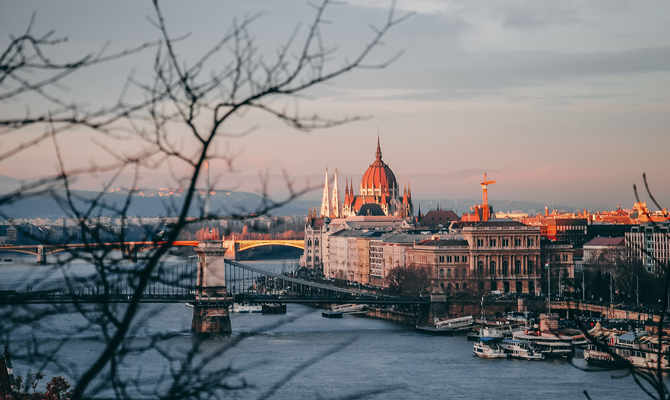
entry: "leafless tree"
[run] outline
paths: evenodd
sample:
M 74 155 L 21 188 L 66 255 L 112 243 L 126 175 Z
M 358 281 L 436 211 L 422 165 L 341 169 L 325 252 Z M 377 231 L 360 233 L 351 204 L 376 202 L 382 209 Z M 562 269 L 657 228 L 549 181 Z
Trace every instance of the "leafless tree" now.
M 195 60 L 182 59 L 177 49 L 184 38 L 172 36 L 159 0 L 153 0 L 154 16 L 150 20 L 159 33 L 159 39 L 115 54 L 105 55 L 105 49 L 72 62 L 54 62 L 52 56 L 66 40 L 54 38 L 54 32 L 36 36 L 33 19 L 24 34 L 13 39 L 0 58 L 0 101 L 16 100 L 26 96 L 36 96 L 50 104 L 44 112 L 34 115 L 30 111 L 0 120 L 0 134 L 7 138 L 23 135 L 28 128 L 42 127 L 45 132 L 8 148 L 2 147 L 0 162 L 17 157 L 39 143 L 50 141 L 58 158 L 59 170 L 57 174 L 0 197 L 0 205 L 20 202 L 32 196 L 47 194 L 56 200 L 68 217 L 78 221 L 83 247 L 60 258 L 57 266 L 66 275 L 69 288 L 89 281 L 69 274 L 67 267 L 78 259 L 95 265 L 95 278 L 108 294 L 117 276 L 123 276 L 132 283 L 133 293 L 129 304 L 121 306 L 105 301 L 99 308 L 75 303 L 75 307 L 88 323 L 81 330 L 96 329 L 104 339 L 104 347 L 81 372 L 73 386 L 73 400 L 87 397 L 104 390 L 112 390 L 117 397 L 125 398 L 142 389 L 142 376 L 129 380 L 119 375 L 119 366 L 138 352 L 154 351 L 163 355 L 168 371 L 151 397 L 186 398 L 221 396 L 226 390 L 246 388 L 247 384 L 237 378 L 240 372 L 230 367 L 215 369 L 215 360 L 235 346 L 236 340 L 206 355 L 201 352 L 202 341 L 196 340 L 180 359 L 166 351 L 167 341 L 159 337 L 140 344 L 131 336 L 140 326 L 140 296 L 154 283 L 175 284 L 155 276 L 169 249 L 187 224 L 220 217 L 237 218 L 265 214 L 293 200 L 311 188 L 298 189 L 287 177 L 288 196 L 282 200 L 272 200 L 267 192 L 267 180 L 262 181 L 263 201 L 258 208 L 241 210 L 233 215 L 201 214 L 197 219 L 190 215 L 191 206 L 198 203 L 198 179 L 202 177 L 205 161 L 221 159 L 232 169 L 237 156 L 233 151 L 218 152 L 214 147 L 217 140 L 248 135 L 251 131 L 231 133 L 230 120 L 251 110 L 260 110 L 301 131 L 328 128 L 361 119 L 357 117 L 330 118 L 299 113 L 299 109 L 285 106 L 299 100 L 306 90 L 357 69 L 382 69 L 401 54 L 372 64 L 366 63 L 389 30 L 409 15 L 397 17 L 392 6 L 386 19 L 379 27 L 372 26 L 372 35 L 358 53 L 348 58 L 340 56 L 336 48 L 325 45 L 322 29 L 330 2 L 326 0 L 315 6 L 315 17 L 304 32 L 297 28 L 272 57 L 263 57 L 251 31 L 259 15 L 235 22 L 215 45 Z M 161 235 L 149 228 L 144 235 L 146 240 L 155 242 L 155 249 L 129 270 L 114 255 L 116 248 L 105 243 L 126 241 L 129 229 L 126 222 L 131 204 L 137 199 L 130 189 L 122 205 L 107 201 L 106 194 L 123 172 L 132 171 L 137 182 L 143 171 L 186 165 L 191 172 L 185 177 L 173 176 L 184 189 L 181 203 L 173 203 L 171 211 L 178 219 Z M 58 95 L 58 85 L 64 78 L 97 64 L 147 51 L 154 51 L 151 80 L 145 81 L 130 75 L 115 104 L 90 111 L 84 99 L 79 103 L 64 102 Z M 86 130 L 99 135 L 99 147 L 113 161 L 83 168 L 70 168 L 60 136 L 74 129 Z M 39 320 L 65 307 L 0 307 L 0 319 L 13 322 L 0 327 L 0 337 L 7 337 L 10 330 Z M 94 198 L 83 198 L 71 186 L 76 177 L 104 172 L 113 174 Z M 37 363 L 59 363 L 55 356 L 59 347 L 46 351 L 35 346 L 32 351 Z M 118 230 L 90 220 L 110 212 L 122 222 Z M 304 368 L 327 354 L 319 354 L 298 368 Z M 79 238 L 70 237 L 57 240 L 66 243 Z

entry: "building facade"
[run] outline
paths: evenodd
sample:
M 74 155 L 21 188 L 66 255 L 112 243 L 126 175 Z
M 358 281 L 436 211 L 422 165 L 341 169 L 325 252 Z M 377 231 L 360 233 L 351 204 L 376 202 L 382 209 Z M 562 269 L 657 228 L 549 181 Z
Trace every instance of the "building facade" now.
M 631 232 L 625 233 L 625 238 L 628 256 L 635 260 L 641 261 L 647 272 L 655 274 L 661 273 L 663 268 L 667 267 L 670 260 L 670 222 L 664 222 L 660 223 L 649 223 L 631 227 Z

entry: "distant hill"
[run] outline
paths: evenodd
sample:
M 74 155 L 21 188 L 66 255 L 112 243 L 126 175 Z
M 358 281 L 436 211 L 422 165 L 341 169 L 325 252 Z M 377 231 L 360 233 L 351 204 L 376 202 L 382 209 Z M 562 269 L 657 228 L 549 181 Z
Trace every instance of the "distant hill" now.
M 128 210 L 127 216 L 155 217 L 160 216 L 174 216 L 183 203 L 183 198 L 174 194 L 166 196 L 168 190 L 150 189 L 142 189 L 134 197 Z M 25 219 L 42 217 L 53 219 L 68 216 L 64 211 L 66 207 L 50 195 L 33 195 L 15 203 L 3 205 L 0 211 L 10 218 Z M 256 212 L 262 203 L 262 197 L 253 193 L 237 191 L 217 191 L 210 199 L 211 212 L 220 215 L 245 214 Z M 470 212 L 470 207 L 480 203 L 480 199 L 426 199 L 414 201 L 415 214 L 420 206 L 423 214 L 440 206 L 445 210 L 454 210 L 459 216 L 466 212 Z M 529 202 L 512 200 L 495 200 L 491 202 L 495 212 L 505 212 L 518 211 L 526 213 L 544 212 L 544 208 L 548 205 L 550 212 L 554 209 L 561 211 L 575 211 L 574 207 Z M 310 207 L 320 209 L 321 200 L 297 200 L 270 212 L 274 215 L 307 215 Z M 116 191 L 104 195 L 104 202 L 109 209 L 100 209 L 90 215 L 114 216 L 112 209 L 120 209 L 126 201 L 127 191 Z M 0 194 L 16 190 L 31 182 L 0 175 Z M 99 192 L 85 191 L 73 191 L 76 206 L 83 211 L 89 201 L 97 196 Z M 201 216 L 204 209 L 204 195 L 199 194 L 189 209 L 189 216 Z
M 34 195 L 10 204 L 3 205 L 1 212 L 9 218 L 18 219 L 44 218 L 55 219 L 71 215 L 65 212 L 68 208 L 63 202 L 50 195 Z M 262 204 L 262 198 L 256 194 L 244 192 L 223 192 L 210 196 L 210 208 L 212 213 L 220 215 L 245 214 L 256 212 Z M 148 197 L 134 196 L 126 215 L 131 217 L 136 216 L 148 217 L 165 216 L 176 216 L 178 211 L 183 204 L 184 198 L 175 196 L 165 197 Z M 102 198 L 106 207 L 96 209 L 91 215 L 112 216 L 117 214 L 112 210 L 122 208 L 126 200 L 126 195 L 118 193 L 108 193 Z M 73 191 L 74 205 L 80 210 L 85 210 L 98 193 L 83 191 Z M 273 213 L 279 215 L 298 215 L 307 213 L 307 206 L 304 213 L 302 207 L 288 205 Z M 204 198 L 198 196 L 189 209 L 189 216 L 201 216 L 204 209 Z M 62 198 L 64 192 L 56 193 Z

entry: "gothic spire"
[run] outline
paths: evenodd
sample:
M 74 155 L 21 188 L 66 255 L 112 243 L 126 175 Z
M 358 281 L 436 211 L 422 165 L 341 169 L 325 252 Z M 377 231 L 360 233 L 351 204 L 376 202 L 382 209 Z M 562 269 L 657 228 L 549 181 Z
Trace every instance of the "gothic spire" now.
M 330 203 L 328 185 L 329 187 L 328 170 L 326 167 L 325 181 L 323 193 L 321 209 L 321 213 L 320 213 L 322 218 L 329 217 L 330 215 Z
M 339 198 L 338 182 L 337 173 L 337 169 L 335 170 L 334 179 L 333 190 L 331 206 L 331 211 L 335 218 L 341 218 L 341 204 Z
M 378 142 L 376 154 L 376 160 L 377 160 L 381 161 L 382 155 L 382 153 L 380 148 L 380 144 L 379 131 L 378 134 Z

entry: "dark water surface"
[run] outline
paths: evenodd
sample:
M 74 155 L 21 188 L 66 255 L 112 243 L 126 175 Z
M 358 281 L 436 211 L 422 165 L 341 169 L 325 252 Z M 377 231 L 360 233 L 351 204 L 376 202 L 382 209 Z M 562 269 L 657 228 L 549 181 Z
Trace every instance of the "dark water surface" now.
M 247 383 L 251 387 L 225 394 L 231 398 L 259 398 L 267 394 L 276 399 L 361 397 L 372 399 L 584 399 L 583 391 L 587 389 L 592 399 L 637 399 L 645 397 L 630 377 L 615 379 L 621 372 L 584 372 L 563 358 L 538 362 L 511 360 L 486 360 L 472 356 L 472 344 L 463 337 L 431 337 L 414 332 L 413 328 L 389 322 L 348 315 L 341 319 L 321 318 L 321 310 L 289 304 L 287 315 L 231 315 L 233 335 L 213 338 L 203 343 L 198 356 L 205 356 L 239 341 L 211 363 L 207 370 L 229 366 L 236 371 L 227 381 L 233 384 Z M 48 311 L 52 314 L 38 322 L 19 326 L 3 321 L 0 340 L 9 341 L 14 357 L 15 374 L 24 375 L 42 368 L 46 376 L 61 375 L 74 382 L 95 359 L 104 346 L 99 328 L 91 326 L 70 305 L 59 311 L 45 305 L 35 309 Z M 136 380 L 142 389 L 129 388 L 132 397 L 153 397 L 153 389 L 165 390 L 170 380 L 170 366 L 176 369 L 195 340 L 190 331 L 192 310 L 181 304 L 143 304 L 131 336 L 133 346 L 140 347 L 157 338 L 162 339 L 159 347 L 176 360 L 171 363 L 157 351 L 130 352 L 119 368 L 120 376 L 127 381 Z M 37 269 L 48 267 L 0 265 L 0 291 L 22 286 L 26 267 Z M 37 365 L 24 357 L 36 348 L 43 350 L 55 350 L 54 362 Z M 282 262 L 248 262 L 257 266 L 281 271 Z M 577 367 L 585 367 L 579 351 L 573 362 Z M 78 273 L 85 274 L 87 266 L 81 265 Z M 114 394 L 106 389 L 100 394 L 109 396 Z M 247 338 L 243 333 L 258 333 Z

